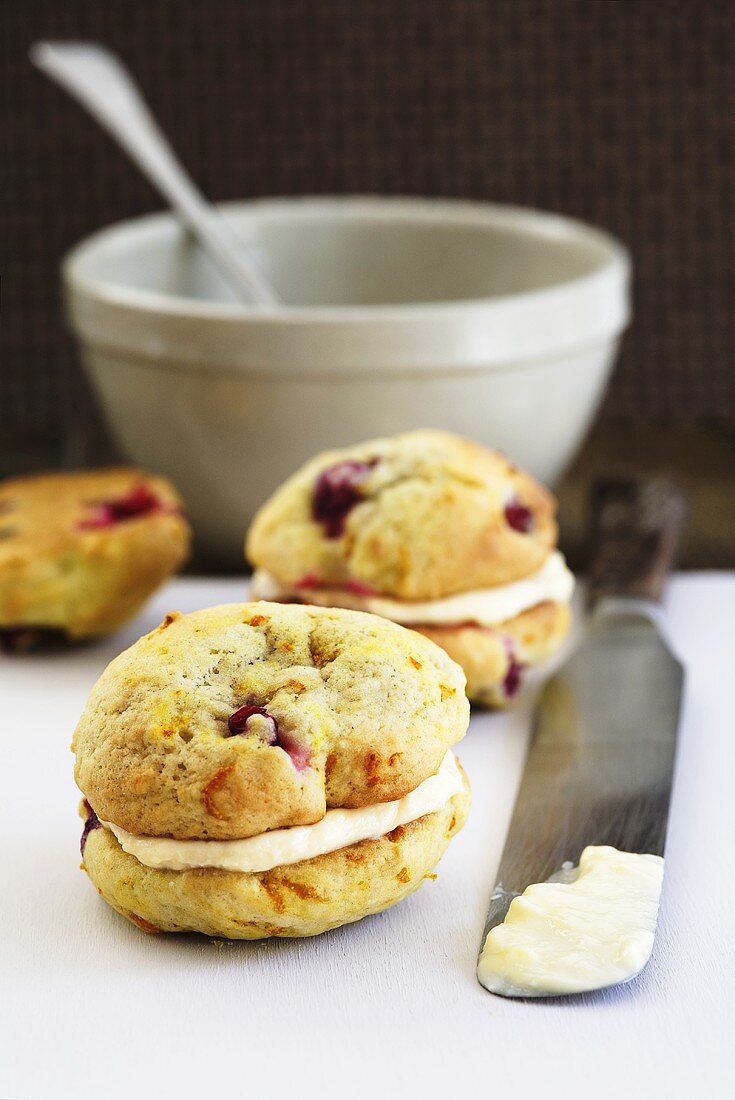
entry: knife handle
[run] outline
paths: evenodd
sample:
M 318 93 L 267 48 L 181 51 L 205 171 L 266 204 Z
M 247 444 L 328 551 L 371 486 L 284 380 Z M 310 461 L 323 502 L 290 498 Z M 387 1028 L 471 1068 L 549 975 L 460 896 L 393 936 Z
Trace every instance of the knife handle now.
M 605 597 L 629 597 L 659 602 L 666 579 L 672 567 L 686 511 L 685 499 L 679 488 L 668 478 L 656 477 L 644 480 L 626 479 L 607 479 L 596 484 L 591 498 L 592 524 L 592 558 L 589 573 L 588 602 L 591 608 Z

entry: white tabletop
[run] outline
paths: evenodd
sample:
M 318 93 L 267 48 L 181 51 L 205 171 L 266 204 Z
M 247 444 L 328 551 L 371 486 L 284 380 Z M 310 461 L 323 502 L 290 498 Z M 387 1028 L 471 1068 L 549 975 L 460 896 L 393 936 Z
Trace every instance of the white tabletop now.
M 517 1097 L 724 1097 L 735 1087 L 732 1052 L 735 1021 L 735 798 L 735 668 L 732 633 L 735 616 L 735 574 L 698 574 L 673 580 L 667 602 L 670 638 L 686 665 L 688 676 L 659 935 L 651 962 L 641 978 L 613 992 L 556 1003 L 506 1001 L 484 992 L 475 981 L 475 964 L 483 922 L 524 755 L 528 724 L 528 704 L 509 715 L 476 715 L 459 753 L 473 783 L 473 813 L 440 865 L 438 878 L 393 910 L 314 939 L 230 944 L 192 936 L 146 936 L 103 904 L 78 866 L 79 821 L 68 741 L 88 691 L 109 658 L 172 608 L 183 610 L 243 598 L 240 581 L 173 581 L 126 632 L 95 647 L 51 657 L 0 658 L 0 748 L 5 792 L 0 802 L 4 863 L 0 905 L 0 1097 L 16 1100 L 117 1100 L 152 1096 L 226 1100 L 232 1097 L 366 1098 L 491 1096 L 496 1090 Z

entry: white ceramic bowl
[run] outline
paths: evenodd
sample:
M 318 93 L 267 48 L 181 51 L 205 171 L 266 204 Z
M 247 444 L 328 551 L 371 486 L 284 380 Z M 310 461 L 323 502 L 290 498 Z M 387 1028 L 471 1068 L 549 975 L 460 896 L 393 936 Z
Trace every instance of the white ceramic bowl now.
M 223 207 L 235 230 L 249 243 L 286 305 L 276 312 L 237 304 L 171 214 L 132 220 L 99 232 L 75 248 L 63 262 L 63 278 L 69 315 L 82 347 L 84 361 L 120 447 L 134 462 L 171 476 L 186 499 L 203 551 L 219 565 L 240 562 L 243 533 L 255 509 L 303 460 L 319 450 L 416 427 L 444 427 L 500 449 L 547 483 L 554 483 L 578 445 L 601 399 L 620 335 L 628 319 L 629 260 L 623 246 L 599 230 L 560 216 L 500 205 L 393 198 L 307 198 L 229 204 Z

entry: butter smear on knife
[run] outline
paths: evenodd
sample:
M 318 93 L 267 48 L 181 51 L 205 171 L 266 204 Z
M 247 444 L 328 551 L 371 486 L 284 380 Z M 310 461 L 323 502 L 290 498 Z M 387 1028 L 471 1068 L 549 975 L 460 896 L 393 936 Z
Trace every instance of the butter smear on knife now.
M 477 969 L 479 982 L 491 992 L 512 997 L 548 996 L 578 993 L 617 984 L 633 977 L 645 966 L 651 954 L 657 921 L 664 862 L 660 856 L 624 852 L 609 846 L 588 846 L 582 853 L 578 867 L 563 870 L 550 881 L 531 885 L 511 902 L 505 920 L 488 931 Z

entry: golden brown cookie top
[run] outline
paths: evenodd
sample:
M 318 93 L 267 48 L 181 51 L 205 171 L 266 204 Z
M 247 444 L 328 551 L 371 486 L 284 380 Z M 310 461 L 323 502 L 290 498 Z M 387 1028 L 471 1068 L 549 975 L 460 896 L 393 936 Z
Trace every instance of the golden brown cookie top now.
M 127 468 L 48 474 L 9 480 L 0 484 L 0 629 L 32 625 L 64 631 L 73 636 L 89 636 L 116 628 L 160 582 L 180 565 L 188 551 L 190 531 L 178 494 L 167 479 Z
M 437 771 L 447 749 L 464 735 L 469 717 L 462 670 L 433 642 L 395 624 L 360 612 L 260 602 L 216 607 L 183 616 L 174 614 L 114 660 L 96 683 L 74 735 L 77 783 L 99 817 L 138 835 L 227 839 L 250 836 L 275 828 L 314 823 L 323 817 L 327 808 L 363 806 L 401 798 Z
M 50 473 L 8 480 L 0 483 L 0 571 L 5 563 L 24 557 L 50 556 L 70 551 L 83 544 L 103 540 L 124 537 L 134 523 L 164 520 L 172 515 L 180 518 L 182 502 L 170 482 L 162 477 L 152 476 L 131 468 L 113 468 L 91 471 Z
M 253 565 L 266 570 L 280 583 L 288 587 L 350 586 L 407 600 L 425 600 L 518 580 L 540 568 L 556 541 L 555 498 L 532 478 L 512 465 L 504 456 L 449 433 L 426 430 L 370 441 L 344 450 L 327 452 L 315 457 L 290 478 L 257 513 L 247 537 L 246 552 Z

